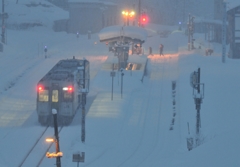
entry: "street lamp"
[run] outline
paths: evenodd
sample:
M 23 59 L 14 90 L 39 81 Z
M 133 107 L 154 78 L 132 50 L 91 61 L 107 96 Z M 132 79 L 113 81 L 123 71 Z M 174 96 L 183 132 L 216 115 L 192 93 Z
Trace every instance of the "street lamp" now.
M 59 151 L 60 152 L 52 152 L 54 153 L 47 152 L 46 155 L 47 158 L 53 158 L 62 157 L 63 155 L 63 153 Z M 55 142 L 56 143 L 57 142 L 55 138 L 46 138 L 46 140 L 45 141 L 49 143 L 51 143 Z
M 64 155 L 62 154 L 64 153 L 60 152 L 59 141 L 58 131 L 57 116 L 57 111 L 56 109 L 52 109 L 52 113 L 54 118 L 54 126 L 55 138 L 47 138 L 46 141 L 49 142 L 55 142 L 56 150 L 56 152 L 55 153 L 51 153 L 47 152 L 46 155 L 46 157 L 51 158 L 56 158 L 56 163 L 57 167 L 61 167 L 61 162 L 60 158 Z
M 127 22 L 126 24 L 124 20 L 124 24 L 129 25 L 129 18 L 133 18 L 135 14 L 135 12 L 133 11 L 130 12 L 126 10 L 127 11 L 123 10 L 125 11 L 122 11 L 122 14 L 125 18 L 126 16 L 126 22 Z

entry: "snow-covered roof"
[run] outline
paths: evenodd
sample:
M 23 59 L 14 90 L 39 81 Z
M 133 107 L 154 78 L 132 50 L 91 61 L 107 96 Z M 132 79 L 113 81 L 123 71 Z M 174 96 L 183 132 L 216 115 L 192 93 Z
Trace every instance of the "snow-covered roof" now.
M 221 20 L 207 19 L 199 17 L 198 17 L 194 19 L 194 22 L 197 23 L 207 23 L 218 24 L 222 24 L 222 21 Z
M 97 0 L 70 0 L 67 2 L 81 2 L 94 3 L 99 3 L 101 1 Z
M 147 32 L 144 28 L 133 26 L 109 26 L 111 27 L 107 27 L 101 30 L 98 35 L 100 39 L 100 41 L 104 41 L 110 39 L 118 38 L 122 36 L 130 38 L 133 40 L 135 39 L 139 40 L 144 41 L 147 39 Z
M 68 3 L 99 3 L 107 5 L 117 5 L 115 3 L 102 1 L 98 0 L 68 0 Z
M 238 0 L 225 0 L 225 1 L 227 4 L 227 10 L 230 10 L 238 6 L 240 6 L 240 1 Z
M 53 5 L 53 4 L 47 1 L 38 0 L 34 1 L 28 0 L 19 0 L 19 1 L 16 5 L 16 1 L 9 1 L 7 5 L 5 5 L 5 10 L 8 14 L 9 16 L 8 20 L 8 24 L 32 23 L 38 23 L 42 24 L 46 26 L 52 26 L 52 25 L 55 20 L 68 19 L 69 17 L 69 12 L 65 11 L 62 9 Z

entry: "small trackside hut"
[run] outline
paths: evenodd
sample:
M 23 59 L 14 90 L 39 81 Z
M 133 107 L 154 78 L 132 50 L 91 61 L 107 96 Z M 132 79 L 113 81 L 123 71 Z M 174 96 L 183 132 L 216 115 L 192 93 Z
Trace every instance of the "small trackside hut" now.
M 89 89 L 90 69 L 90 65 L 88 60 L 84 59 L 80 60 L 73 57 L 73 59 L 60 60 L 37 84 L 37 108 L 36 108 L 38 116 L 38 120 L 40 124 L 45 125 L 52 125 L 52 115 L 51 113 L 52 109 L 56 109 L 58 112 L 58 118 L 59 124 L 66 125 L 70 124 L 77 110 L 81 104 L 86 103 L 86 94 L 88 93 Z

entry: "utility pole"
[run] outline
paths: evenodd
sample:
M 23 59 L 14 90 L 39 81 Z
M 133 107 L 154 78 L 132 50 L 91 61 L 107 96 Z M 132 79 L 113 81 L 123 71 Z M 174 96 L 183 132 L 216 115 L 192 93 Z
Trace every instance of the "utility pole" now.
M 1 38 L 2 43 L 6 44 L 5 43 L 5 19 L 4 6 L 4 0 L 2 0 L 2 35 L 1 33 L 2 39 Z
M 188 26 L 188 49 L 189 51 L 195 48 L 194 45 L 193 32 L 194 34 L 194 22 L 193 22 L 195 17 L 193 15 L 192 18 L 190 14 L 189 13 Z
M 141 0 L 139 0 L 138 11 L 138 26 L 141 27 Z
M 84 144 L 85 141 L 85 113 L 86 97 L 86 91 L 83 91 L 82 94 L 82 127 L 81 140 Z M 83 73 L 83 90 L 85 90 L 85 83 L 86 79 L 85 76 L 86 78 L 85 73 L 85 61 L 84 59 L 83 66 L 84 66 Z
M 121 97 L 122 99 L 123 87 L 123 79 L 124 73 L 123 72 L 123 68 L 119 69 L 121 70 Z
M 226 2 L 223 2 L 223 9 L 221 10 L 223 10 L 222 14 L 223 12 L 223 16 L 222 29 L 222 63 L 225 63 L 226 51 L 226 23 L 227 17 L 226 6 Z
M 191 40 L 190 35 L 190 28 L 191 24 L 190 26 L 191 17 L 189 13 L 188 26 L 188 50 L 190 51 L 191 50 L 190 43 Z
M 52 112 L 54 120 L 54 125 L 55 139 L 56 150 L 56 154 L 60 152 L 59 141 L 58 129 L 57 118 L 57 111 L 56 109 L 52 109 Z M 60 158 L 62 157 L 58 156 L 56 158 L 56 163 L 57 167 L 61 167 L 61 160 Z
M 196 98 L 195 96 L 195 101 L 197 113 L 196 118 L 196 132 L 197 136 L 199 134 L 200 124 L 200 111 L 202 99 L 201 97 L 197 96 Z M 200 68 L 198 68 L 197 77 L 198 75 L 197 84 L 197 95 L 201 94 L 200 93 Z

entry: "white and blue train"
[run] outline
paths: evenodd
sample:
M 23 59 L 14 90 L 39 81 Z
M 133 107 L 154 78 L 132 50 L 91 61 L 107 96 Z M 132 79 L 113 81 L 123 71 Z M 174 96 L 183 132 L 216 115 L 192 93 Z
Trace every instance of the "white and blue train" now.
M 37 108 L 36 108 L 38 116 L 38 120 L 40 124 L 45 125 L 52 125 L 53 116 L 52 115 L 52 109 L 56 109 L 58 113 L 57 117 L 58 117 L 59 124 L 66 125 L 70 124 L 76 112 L 80 105 L 85 105 L 86 101 L 86 96 L 89 90 L 90 76 L 90 65 L 88 60 L 84 59 L 77 59 L 76 60 L 74 56 L 73 59 L 60 60 L 37 84 Z

